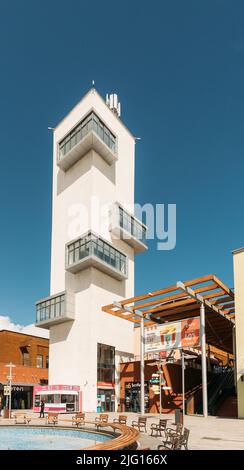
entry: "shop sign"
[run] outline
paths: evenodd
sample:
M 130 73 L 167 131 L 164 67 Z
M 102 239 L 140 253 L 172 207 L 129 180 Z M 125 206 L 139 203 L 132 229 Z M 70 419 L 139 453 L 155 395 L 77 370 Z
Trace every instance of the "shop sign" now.
M 198 347 L 200 344 L 200 317 L 184 320 L 177 322 L 172 322 L 150 327 L 145 328 L 145 353 L 165 351 L 173 349 L 176 349 L 188 347 Z
M 24 387 L 22 386 L 12 386 L 12 391 L 17 392 L 24 392 Z
M 125 383 L 125 389 L 140 390 L 141 386 L 140 382 L 129 382 Z M 145 389 L 147 387 L 147 383 L 145 383 L 144 386 Z
M 158 395 L 160 393 L 160 389 L 159 385 L 153 385 L 151 388 L 155 395 Z
M 150 384 L 154 385 L 159 384 L 160 380 L 160 378 L 159 374 L 155 373 L 151 375 L 153 376 L 152 377 L 150 381 Z
M 41 386 L 36 386 L 34 387 L 34 391 L 36 394 L 43 391 L 54 391 L 52 392 L 59 391 L 80 391 L 80 386 L 72 385 L 45 385 Z
M 4 386 L 4 395 L 6 396 L 10 396 L 10 386 Z

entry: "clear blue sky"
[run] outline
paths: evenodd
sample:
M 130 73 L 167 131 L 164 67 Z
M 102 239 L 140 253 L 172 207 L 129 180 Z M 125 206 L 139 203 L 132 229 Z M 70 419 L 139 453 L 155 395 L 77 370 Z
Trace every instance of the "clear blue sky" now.
M 137 256 L 136 267 L 136 293 L 158 288 L 173 282 L 213 272 L 232 286 L 232 259 L 231 250 L 244 245 L 243 197 L 244 155 L 244 2 L 239 0 L 169 1 L 94 1 L 30 0 L 0 0 L 0 59 L 1 63 L 0 84 L 1 181 L 0 190 L 1 212 L 0 249 L 0 315 L 10 315 L 16 322 L 27 323 L 34 322 L 34 302 L 49 293 L 51 200 L 52 137 L 47 128 L 57 123 L 90 87 L 91 80 L 95 78 L 97 90 L 103 95 L 110 90 L 118 92 L 122 105 L 122 118 L 134 134 L 143 138 L 137 146 L 136 165 L 136 200 L 141 203 L 177 203 L 177 246 L 175 250 L 158 252 L 154 242 L 149 242 L 149 253 Z

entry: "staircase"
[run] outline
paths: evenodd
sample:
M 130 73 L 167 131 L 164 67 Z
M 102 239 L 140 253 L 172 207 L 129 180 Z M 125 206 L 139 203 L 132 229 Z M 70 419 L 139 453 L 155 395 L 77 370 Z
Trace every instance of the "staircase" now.
M 231 369 L 231 371 L 224 372 L 220 374 L 215 374 L 212 378 L 208 384 L 208 414 L 214 416 L 219 415 L 218 411 L 224 403 L 224 402 L 228 400 L 235 395 L 234 384 L 234 373 Z M 202 400 L 201 400 L 195 411 L 198 414 L 202 414 L 203 411 L 202 406 Z
M 215 374 L 209 379 L 208 386 L 208 414 L 214 416 L 224 416 L 235 417 L 237 414 L 237 405 L 235 396 L 234 383 L 234 372 L 232 371 L 224 372 L 221 374 Z M 186 412 L 190 414 L 203 414 L 202 401 L 202 386 L 200 386 L 190 394 L 186 401 Z
M 210 391 L 208 397 L 208 411 L 210 415 L 217 415 L 217 411 L 227 398 L 231 397 L 235 393 L 234 388 L 234 373 L 232 370 L 221 374 L 218 384 L 215 384 L 215 388 Z

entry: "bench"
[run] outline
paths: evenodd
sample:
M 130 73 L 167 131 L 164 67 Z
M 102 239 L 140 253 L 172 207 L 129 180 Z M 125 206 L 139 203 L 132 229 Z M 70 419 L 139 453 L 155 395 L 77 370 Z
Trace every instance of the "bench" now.
M 139 431 L 131 427 L 117 423 L 103 423 L 102 426 L 105 427 L 111 427 L 113 431 L 120 431 L 120 435 L 117 437 L 108 441 L 85 448 L 81 449 L 84 450 L 118 450 L 127 448 L 136 444 L 139 437 Z M 91 424 L 93 423 L 86 420 L 85 424 Z
M 15 424 L 29 424 L 29 423 L 31 420 L 31 418 L 25 415 L 27 414 L 24 413 L 16 413 L 15 415 L 14 413 Z
M 58 413 L 56 412 L 48 412 L 48 415 L 46 417 L 46 425 L 51 424 L 51 425 L 55 425 L 58 424 Z
M 114 419 L 113 420 L 114 423 L 125 424 L 126 426 L 127 420 L 127 416 L 123 415 L 119 415 L 119 417 Z
M 96 425 L 95 423 L 95 425 L 97 429 L 100 427 L 104 426 L 103 425 L 108 423 L 108 414 L 105 414 L 101 413 L 100 416 L 95 418 Z
M 72 426 L 76 426 L 75 425 L 78 427 L 84 425 L 85 415 L 85 413 L 78 412 L 78 413 L 74 414 L 76 415 L 72 417 Z

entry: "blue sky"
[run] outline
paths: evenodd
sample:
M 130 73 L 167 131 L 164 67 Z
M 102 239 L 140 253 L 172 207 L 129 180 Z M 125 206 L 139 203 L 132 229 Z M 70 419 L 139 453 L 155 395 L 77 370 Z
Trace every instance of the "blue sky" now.
M 52 137 L 47 128 L 56 124 L 89 88 L 94 78 L 99 92 L 103 95 L 110 91 L 118 92 L 122 105 L 122 118 L 134 134 L 142 138 L 136 149 L 136 202 L 177 203 L 177 245 L 174 251 L 157 251 L 155 242 L 150 241 L 148 254 L 138 255 L 136 262 L 136 293 L 148 291 L 174 282 L 213 272 L 229 284 L 233 285 L 231 250 L 244 245 L 243 196 L 244 150 L 244 5 L 242 1 L 211 0 L 133 1 L 124 0 L 120 2 L 95 0 L 91 3 L 75 0 L 66 1 L 0 0 L 0 59 L 1 179 L 0 190 L 1 212 L 0 315 L 8 315 L 21 324 L 33 322 L 35 315 L 34 302 L 49 293 L 52 147 Z

